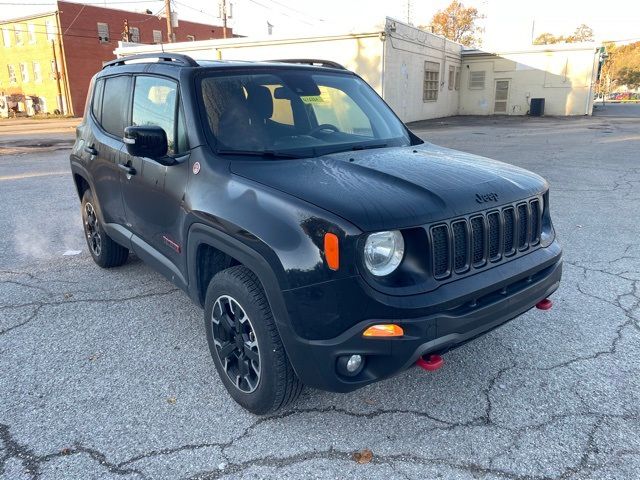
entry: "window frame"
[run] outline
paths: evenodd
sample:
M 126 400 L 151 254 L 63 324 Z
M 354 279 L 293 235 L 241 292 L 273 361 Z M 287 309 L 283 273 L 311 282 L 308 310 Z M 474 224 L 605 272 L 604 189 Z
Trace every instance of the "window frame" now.
M 453 65 L 449 65 L 448 72 L 448 77 L 447 82 L 448 86 L 448 90 L 452 91 L 454 90 L 455 82 L 455 66 Z
M 99 41 L 102 44 L 111 42 L 110 41 L 110 33 L 109 24 L 104 22 L 96 22 L 97 28 L 97 37 Z M 101 30 L 100 26 L 103 25 L 106 27 L 106 37 L 101 36 Z
M 186 35 L 187 41 L 193 42 L 196 41 L 196 36 L 191 34 Z
M 162 30 L 158 30 L 154 29 L 152 31 L 152 40 L 154 44 L 163 43 L 163 35 Z M 156 33 L 158 33 L 158 37 L 156 37 Z M 159 40 L 156 39 L 159 38 Z
M 8 27 L 3 27 L 2 30 L 2 35 L 3 45 L 6 49 L 7 48 L 11 47 L 11 34 Z
M 103 109 L 104 92 L 107 84 L 107 80 L 119 77 L 124 77 L 128 78 L 130 82 L 133 82 L 132 74 L 128 73 L 123 73 L 119 74 L 107 75 L 99 77 L 97 80 L 104 80 L 104 85 L 102 91 L 102 95 L 100 112 L 100 116 L 102 117 Z M 130 125 L 131 125 L 131 117 L 133 88 L 130 92 L 126 100 L 125 115 L 123 129 Z M 100 132 L 124 144 L 123 139 L 124 138 L 107 131 L 102 124 L 102 118 L 96 119 L 96 123 L 99 128 Z
M 37 40 L 37 36 L 35 27 L 37 26 L 33 23 L 28 23 L 27 25 L 27 29 L 29 44 L 35 44 Z
M 102 103 L 104 91 L 105 77 L 100 78 L 96 79 L 92 87 L 92 95 L 90 109 L 90 113 L 89 113 L 98 126 L 101 128 Z M 99 108 L 100 118 L 97 118 L 94 109 L 97 100 L 96 96 L 99 82 L 101 84 L 100 93 L 99 103 Z
M 461 71 L 461 67 L 456 65 L 455 70 L 454 89 L 455 90 L 457 91 L 460 90 L 460 83 Z
M 30 76 L 29 72 L 28 63 L 24 62 L 20 62 L 19 64 L 19 68 L 21 80 L 22 83 L 30 83 Z
M 423 103 L 432 102 L 437 102 L 440 88 L 440 75 L 441 63 L 430 60 L 425 60 L 423 67 Z M 434 64 L 438 66 L 437 70 L 433 69 L 428 69 L 429 65 L 433 68 Z M 432 74 L 435 73 L 435 79 L 429 74 Z M 430 91 L 433 95 L 428 95 Z M 436 88 L 432 88 L 434 84 Z M 433 98 L 429 97 L 433 96 Z
M 140 43 L 141 35 L 139 27 L 131 26 L 130 29 L 131 41 L 134 43 Z
M 485 90 L 486 88 L 486 70 L 471 70 L 469 73 L 469 80 L 468 89 L 471 90 Z M 474 85 L 473 78 L 473 74 L 480 74 L 478 73 L 483 73 L 483 77 L 482 86 L 472 86 Z
M 16 24 L 18 25 L 13 25 L 14 34 L 15 46 L 19 46 L 23 45 L 23 33 L 20 27 L 20 24 Z
M 178 125 L 181 114 L 184 121 L 184 128 L 186 140 L 186 150 L 183 152 L 175 151 L 172 153 L 167 153 L 167 156 L 173 158 L 179 158 L 188 154 L 190 150 L 190 145 L 188 131 L 186 124 L 186 114 L 182 106 L 180 84 L 179 80 L 172 77 L 153 73 L 140 72 L 132 74 L 131 94 L 130 94 L 128 111 L 127 126 L 133 125 L 133 113 L 135 93 L 135 88 L 138 77 L 144 77 L 157 78 L 172 82 L 176 84 L 176 102 L 174 114 L 174 124 L 173 128 L 174 144 L 175 149 L 178 144 Z
M 56 28 L 54 22 L 50 19 L 46 19 L 45 22 L 45 29 L 47 37 L 47 41 L 54 41 L 56 37 L 57 33 Z
M 9 84 L 13 85 L 17 84 L 17 77 L 15 68 L 14 64 L 7 64 L 7 69 Z
M 34 82 L 39 83 L 43 82 L 42 81 L 42 69 L 41 65 L 39 61 L 33 61 L 32 64 L 33 74 L 33 78 Z M 37 64 L 37 69 L 36 67 Z

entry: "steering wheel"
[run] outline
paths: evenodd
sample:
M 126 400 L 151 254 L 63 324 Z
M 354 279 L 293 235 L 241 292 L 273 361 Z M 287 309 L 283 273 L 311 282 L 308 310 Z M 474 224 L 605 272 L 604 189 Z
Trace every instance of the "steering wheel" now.
M 328 130 L 336 133 L 340 132 L 339 128 L 331 124 L 321 124 L 311 129 L 308 133 L 308 135 L 313 136 L 314 134 L 324 130 Z

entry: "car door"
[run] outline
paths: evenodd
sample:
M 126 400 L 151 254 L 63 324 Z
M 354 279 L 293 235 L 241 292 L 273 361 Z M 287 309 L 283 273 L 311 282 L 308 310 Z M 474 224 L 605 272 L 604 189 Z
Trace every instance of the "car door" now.
M 171 278 L 175 276 L 180 281 L 184 280 L 185 269 L 183 231 L 185 212 L 183 208 L 183 200 L 188 174 L 188 149 L 182 111 L 178 97 L 178 82 L 165 77 L 152 75 L 135 75 L 134 80 L 130 125 L 158 125 L 164 129 L 168 140 L 168 157 L 172 158 L 173 165 L 166 165 L 150 158 L 132 156 L 128 155 L 125 164 L 130 170 L 124 171 L 121 180 L 127 225 L 136 236 L 131 240 L 135 253 Z
M 131 78 L 128 74 L 98 79 L 95 84 L 89 121 L 92 125 L 87 134 L 83 148 L 80 154 L 93 182 L 94 195 L 96 199 L 105 224 L 114 224 L 125 225 L 125 216 L 120 179 L 120 166 L 125 155 L 124 150 L 124 144 L 122 140 L 129 102 L 129 96 L 122 93 L 130 91 Z

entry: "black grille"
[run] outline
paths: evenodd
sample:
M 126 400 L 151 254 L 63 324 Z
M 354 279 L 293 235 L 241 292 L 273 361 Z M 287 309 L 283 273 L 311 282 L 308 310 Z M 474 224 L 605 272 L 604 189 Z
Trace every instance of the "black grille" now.
M 484 259 L 484 222 L 482 217 L 475 217 L 471 219 L 472 239 L 472 263 L 475 265 L 483 263 Z
M 464 274 L 472 266 L 474 270 L 483 268 L 489 259 L 492 263 L 506 261 L 505 257 L 516 255 L 517 251 L 527 250 L 530 246 L 540 244 L 541 211 L 540 202 L 537 198 L 514 206 L 508 206 L 499 211 L 494 210 L 469 217 L 457 219 L 431 227 L 431 252 L 434 277 L 439 280 L 449 277 L 452 273 Z
M 531 212 L 531 237 L 530 242 L 533 246 L 538 243 L 540 236 L 539 228 L 540 222 L 540 205 L 538 200 L 534 200 L 530 202 Z
M 465 221 L 453 222 L 452 227 L 454 239 L 454 268 L 456 272 L 465 270 L 468 264 L 468 253 L 469 247 Z
M 527 230 L 528 220 L 528 210 L 526 204 L 518 205 L 518 249 L 523 249 L 526 247 L 528 234 Z
M 514 250 L 514 235 L 515 219 L 514 210 L 511 206 L 503 211 L 504 223 L 504 251 L 506 255 L 511 254 Z
M 449 254 L 448 231 L 448 227 L 444 225 L 433 227 L 432 232 L 434 275 L 437 278 L 447 276 L 449 269 Z
M 500 231 L 499 212 L 490 212 L 487 216 L 489 227 L 489 256 L 492 261 L 497 260 L 500 256 Z

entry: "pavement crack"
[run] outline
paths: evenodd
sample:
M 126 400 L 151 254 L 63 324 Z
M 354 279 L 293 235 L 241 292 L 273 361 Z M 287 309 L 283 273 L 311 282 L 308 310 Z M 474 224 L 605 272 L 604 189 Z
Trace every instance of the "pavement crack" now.
M 111 473 L 117 475 L 127 475 L 136 474 L 141 478 L 145 478 L 144 474 L 137 470 L 129 468 L 123 468 L 113 463 L 108 461 L 106 455 L 95 449 L 90 448 L 77 445 L 71 448 L 67 448 L 58 452 L 41 455 L 37 455 L 31 448 L 26 445 L 19 443 L 11 434 L 9 425 L 4 424 L 0 424 L 0 440 L 3 444 L 6 451 L 5 455 L 0 460 L 0 474 L 4 473 L 6 462 L 11 459 L 16 459 L 20 461 L 26 474 L 33 480 L 38 480 L 41 476 L 41 472 L 43 464 L 57 458 L 81 454 L 85 454 L 107 469 Z

